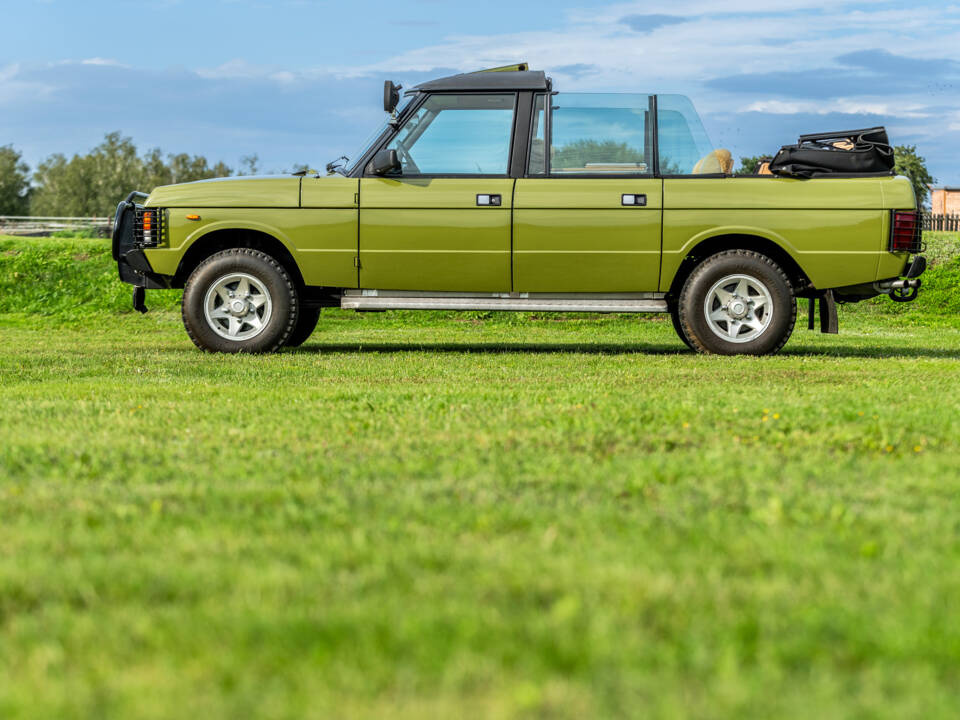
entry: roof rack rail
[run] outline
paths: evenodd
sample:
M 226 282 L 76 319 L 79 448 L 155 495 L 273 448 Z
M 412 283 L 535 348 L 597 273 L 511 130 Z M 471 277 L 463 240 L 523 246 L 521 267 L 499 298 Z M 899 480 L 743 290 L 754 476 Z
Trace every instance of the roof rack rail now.
M 529 70 L 529 64 L 525 62 L 520 63 L 485 69 L 473 72 L 475 73 L 504 72 L 523 72 Z

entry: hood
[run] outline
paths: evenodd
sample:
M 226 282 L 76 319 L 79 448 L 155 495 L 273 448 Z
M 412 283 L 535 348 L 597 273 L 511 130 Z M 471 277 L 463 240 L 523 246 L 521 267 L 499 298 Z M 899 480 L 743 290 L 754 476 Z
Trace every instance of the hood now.
M 199 181 L 158 187 L 153 190 L 145 204 L 154 207 L 244 207 L 248 208 L 265 207 L 298 207 L 300 198 L 300 178 L 288 175 L 275 176 L 243 176 Z

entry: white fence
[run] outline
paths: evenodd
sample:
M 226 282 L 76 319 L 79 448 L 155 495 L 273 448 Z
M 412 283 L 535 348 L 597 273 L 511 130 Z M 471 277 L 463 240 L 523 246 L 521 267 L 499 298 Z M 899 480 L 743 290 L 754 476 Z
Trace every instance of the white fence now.
M 50 217 L 28 216 L 0 216 L 0 235 L 47 236 L 59 231 L 68 231 L 91 230 L 101 237 L 106 237 L 111 234 L 113 225 L 113 217 Z

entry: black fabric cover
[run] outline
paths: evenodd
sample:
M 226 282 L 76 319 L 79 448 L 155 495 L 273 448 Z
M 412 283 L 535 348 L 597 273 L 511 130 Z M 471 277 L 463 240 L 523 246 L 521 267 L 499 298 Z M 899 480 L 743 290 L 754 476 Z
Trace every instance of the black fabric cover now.
M 776 175 L 806 178 L 835 174 L 848 175 L 893 175 L 894 154 L 884 127 L 800 136 L 797 144 L 782 147 L 771 163 L 770 170 Z

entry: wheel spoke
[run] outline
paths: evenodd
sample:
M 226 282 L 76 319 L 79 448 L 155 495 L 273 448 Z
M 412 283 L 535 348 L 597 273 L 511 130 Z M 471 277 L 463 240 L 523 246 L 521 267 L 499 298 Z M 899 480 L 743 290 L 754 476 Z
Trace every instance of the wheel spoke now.
M 724 307 L 729 303 L 733 296 L 733 294 L 727 291 L 723 287 L 719 287 L 715 289 L 714 294 L 719 300 Z
M 263 280 L 255 275 L 241 272 L 234 272 L 222 276 L 210 285 L 206 293 L 203 310 L 208 325 L 221 337 L 234 341 L 243 341 L 251 339 L 267 329 L 271 322 L 273 307 L 271 295 Z M 234 313 L 243 312 L 246 307 L 246 314 L 238 318 Z
M 752 307 L 754 311 L 765 306 L 767 301 L 763 295 L 759 295 L 750 298 L 752 302 Z
M 736 288 L 736 292 L 740 297 L 745 299 L 749 297 L 750 284 L 745 278 L 740 280 Z
M 744 324 L 753 330 L 757 331 L 761 331 L 764 327 L 763 323 L 760 319 L 755 316 L 749 316 L 744 320 Z
M 725 307 L 721 307 L 710 313 L 710 318 L 716 321 L 727 321 L 729 317 Z
M 738 337 L 741 326 L 741 322 L 737 320 L 730 319 L 727 324 L 727 333 L 730 337 L 734 338 Z

